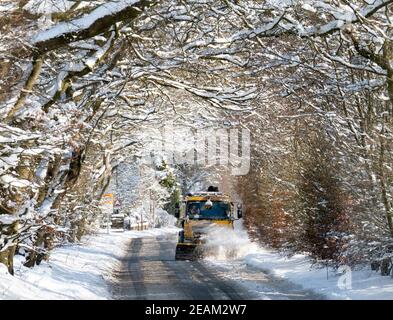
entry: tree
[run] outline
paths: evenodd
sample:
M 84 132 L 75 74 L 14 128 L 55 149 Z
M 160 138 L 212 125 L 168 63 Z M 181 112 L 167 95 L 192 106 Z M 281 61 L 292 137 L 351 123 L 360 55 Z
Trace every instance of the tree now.
M 359 214 L 353 219 L 359 241 L 376 236 L 383 248 L 393 235 L 392 212 L 392 107 L 391 32 L 392 0 L 360 1 L 319 1 L 278 3 L 269 1 L 163 1 L 131 0 L 82 2 L 68 1 L 60 6 L 57 1 L 10 1 L 2 9 L 5 17 L 1 22 L 0 55 L 1 62 L 0 105 L 2 112 L 0 131 L 0 208 L 2 217 L 0 250 L 11 264 L 14 246 L 25 247 L 31 266 L 41 250 L 64 238 L 79 239 L 100 214 L 96 207 L 100 197 L 110 185 L 112 173 L 130 154 L 137 155 L 143 151 L 154 130 L 171 122 L 191 129 L 206 128 L 216 125 L 225 117 L 254 132 L 253 150 L 254 156 L 249 177 L 253 174 L 250 186 L 244 181 L 240 184 L 256 192 L 251 195 L 240 189 L 249 208 L 256 207 L 247 219 L 254 219 L 257 228 L 275 230 L 286 227 L 283 238 L 273 241 L 279 246 L 292 242 L 302 224 L 296 212 L 300 202 L 297 174 L 308 166 L 300 160 L 310 152 L 299 139 L 311 137 L 317 126 L 333 148 L 332 159 L 346 169 L 338 172 L 341 189 L 351 196 Z M 22 227 L 12 232 L 6 231 L 16 222 Z M 321 174 L 315 172 L 306 177 L 311 181 Z M 52 240 L 42 244 L 43 238 Z

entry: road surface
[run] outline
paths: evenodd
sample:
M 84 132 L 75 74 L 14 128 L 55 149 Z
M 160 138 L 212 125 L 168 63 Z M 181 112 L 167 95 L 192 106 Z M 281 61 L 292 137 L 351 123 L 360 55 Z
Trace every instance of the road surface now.
M 173 234 L 157 237 L 132 239 L 127 254 L 123 259 L 121 267 L 114 272 L 114 281 L 112 285 L 112 291 L 113 299 L 153 299 L 218 300 L 228 299 L 232 300 L 255 299 L 323 299 L 324 297 L 301 288 L 287 281 L 276 278 L 261 271 L 245 265 L 241 260 L 233 260 L 217 263 L 206 261 L 176 261 L 174 256 L 177 236 Z

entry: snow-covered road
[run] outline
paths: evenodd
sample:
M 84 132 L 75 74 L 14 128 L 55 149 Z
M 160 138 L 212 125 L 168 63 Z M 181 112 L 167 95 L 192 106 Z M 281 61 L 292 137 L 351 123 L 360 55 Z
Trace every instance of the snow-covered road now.
M 225 263 L 214 263 L 210 261 L 176 261 L 174 256 L 177 236 L 171 233 L 154 237 L 132 239 L 128 248 L 128 252 L 124 259 L 121 267 L 115 271 L 115 280 L 113 284 L 113 299 L 198 299 L 202 300 L 231 299 L 239 300 L 246 299 L 323 299 L 323 296 L 304 289 L 285 280 L 277 278 L 245 264 L 242 260 L 229 260 Z
M 273 299 L 393 299 L 393 280 L 389 277 L 383 277 L 366 267 L 353 270 L 351 288 L 344 290 L 338 286 L 340 275 L 330 270 L 327 278 L 326 268 L 314 267 L 312 260 L 305 255 L 285 256 L 273 250 L 264 248 L 250 241 L 246 231 L 238 224 L 233 231 L 213 230 L 209 235 L 207 243 L 210 247 L 211 255 L 202 261 L 175 261 L 174 256 L 178 227 L 169 227 L 139 231 L 112 231 L 108 235 L 105 230 L 101 230 L 96 234 L 84 237 L 82 243 L 65 245 L 54 249 L 51 253 L 50 259 L 33 268 L 25 268 L 18 256 L 15 262 L 15 276 L 11 276 L 4 265 L 0 264 L 0 300 L 5 299 Z M 232 255 L 234 250 L 236 254 L 227 258 L 228 248 Z

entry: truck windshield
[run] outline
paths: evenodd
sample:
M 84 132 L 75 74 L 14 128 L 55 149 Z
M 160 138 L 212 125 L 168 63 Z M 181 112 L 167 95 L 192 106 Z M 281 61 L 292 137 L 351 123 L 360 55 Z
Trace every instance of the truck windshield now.
M 211 207 L 206 207 L 206 201 L 193 201 L 187 203 L 187 208 L 186 210 L 187 214 L 190 218 L 213 219 L 223 219 L 228 218 L 230 212 L 230 208 L 229 203 L 225 202 L 217 201 L 213 201 Z

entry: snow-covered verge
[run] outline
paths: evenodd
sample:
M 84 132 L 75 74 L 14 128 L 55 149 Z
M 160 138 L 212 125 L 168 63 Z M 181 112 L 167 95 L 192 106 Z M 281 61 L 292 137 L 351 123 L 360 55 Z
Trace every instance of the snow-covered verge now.
M 166 227 L 158 229 L 152 229 L 141 231 L 112 231 L 108 235 L 104 229 L 91 236 L 86 236 L 80 244 L 68 245 L 56 248 L 51 253 L 49 261 L 43 261 L 40 265 L 30 269 L 23 266 L 20 260 L 15 260 L 15 276 L 11 276 L 4 265 L 0 264 L 0 300 L 9 299 L 111 299 L 108 284 L 112 272 L 119 265 L 130 239 L 142 237 L 153 237 L 164 234 L 178 232 L 177 227 Z
M 285 279 L 295 284 L 300 285 L 305 289 L 309 289 L 324 296 L 328 299 L 368 299 L 372 300 L 383 299 L 393 300 L 393 279 L 388 276 L 384 277 L 374 271 L 368 266 L 351 268 L 347 267 L 343 267 L 336 271 L 331 268 L 317 267 L 307 255 L 297 254 L 289 257 L 274 250 L 261 247 L 249 240 L 247 233 L 239 222 L 235 227 L 234 232 L 220 232 L 216 230 L 211 232 L 212 237 L 210 243 L 222 243 L 223 245 L 216 248 L 215 253 L 209 260 L 214 263 L 219 263 L 229 259 L 238 259 L 250 267 L 256 268 L 275 277 Z
M 251 253 L 245 256 L 244 260 L 248 265 L 259 268 L 275 276 L 286 279 L 294 283 L 299 284 L 306 289 L 311 289 L 316 292 L 324 295 L 329 299 L 369 299 L 374 300 L 385 299 L 389 300 L 393 299 L 393 279 L 390 277 L 383 277 L 368 267 L 364 267 L 359 270 L 351 270 L 346 268 L 338 269 L 342 272 L 336 272 L 331 269 L 322 268 L 313 266 L 311 260 L 307 256 L 298 254 L 289 258 L 279 254 L 271 250 L 261 248 L 255 253 Z

